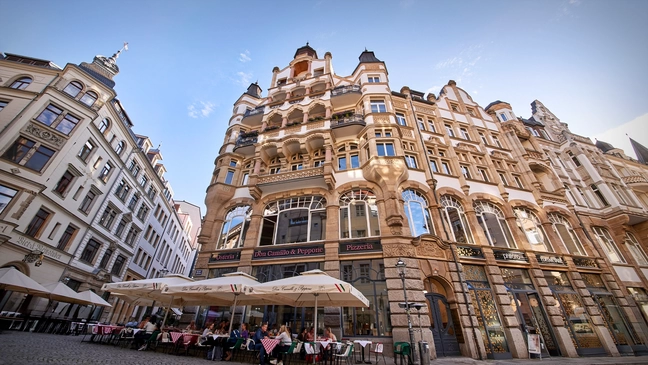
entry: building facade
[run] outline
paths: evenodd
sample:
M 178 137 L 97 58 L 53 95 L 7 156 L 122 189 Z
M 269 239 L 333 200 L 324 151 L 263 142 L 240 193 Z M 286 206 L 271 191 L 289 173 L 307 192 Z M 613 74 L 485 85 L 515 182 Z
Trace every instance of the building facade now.
M 537 100 L 532 105 L 532 118 L 518 118 L 508 103 L 497 101 L 483 108 L 451 80 L 437 96 L 402 87 L 398 92 L 391 90 L 386 65 L 371 52 L 363 51 L 351 76 L 335 75 L 330 52 L 321 59 L 309 45 L 299 48 L 290 63 L 283 68 L 275 67 L 267 95 L 254 83 L 236 102 L 206 197 L 207 211 L 203 222 L 195 278 L 212 278 L 236 270 L 250 273 L 262 282 L 290 276 L 309 269 L 320 269 L 357 287 L 371 302 L 370 308 L 319 308 L 323 326 L 332 327 L 338 338 L 375 338 L 382 342 L 409 341 L 407 312 L 397 304 L 404 301 L 404 289 L 410 302 L 425 304 L 419 313 L 411 312 L 416 341 L 422 337 L 432 345 L 432 357 L 458 355 L 480 358 L 529 358 L 528 336 L 544 343 L 543 352 L 556 356 L 643 354 L 646 341 L 646 254 L 648 212 L 646 166 L 615 150 L 604 152 L 588 138 L 576 135 Z M 250 306 L 240 313 L 248 323 L 288 323 L 295 331 L 313 324 L 313 309 L 278 306 Z M 407 265 L 403 284 L 395 265 L 400 257 Z M 210 308 L 213 314 L 228 308 Z
M 115 93 L 113 77 L 119 72 L 116 61 L 121 51 L 111 57 L 97 56 L 92 63 L 68 64 L 62 68 L 49 61 L 9 54 L 0 57 L 0 178 L 2 197 L 0 204 L 0 267 L 13 266 L 42 284 L 61 281 L 78 291 L 91 289 L 99 293 L 103 283 L 158 275 L 165 266 L 169 272 L 189 274 L 195 246 L 190 243 L 190 232 L 194 224 L 175 207 L 169 182 L 165 180 L 161 154 L 147 137 L 133 134 L 133 124 Z M 23 301 L 23 295 L 5 293 L 2 303 L 5 310 L 38 309 L 47 304 L 46 300 Z M 151 227 L 155 227 L 160 236 L 160 243 L 150 244 Z M 161 260 L 153 261 L 158 249 L 165 254 Z

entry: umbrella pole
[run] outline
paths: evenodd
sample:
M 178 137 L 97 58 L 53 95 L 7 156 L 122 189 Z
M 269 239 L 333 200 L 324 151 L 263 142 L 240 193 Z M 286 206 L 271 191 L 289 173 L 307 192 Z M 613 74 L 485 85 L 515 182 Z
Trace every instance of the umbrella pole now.
M 238 296 L 240 294 L 236 293 L 233 295 L 235 296 L 234 301 L 231 312 L 231 316 L 230 321 L 228 334 L 230 334 L 231 336 L 233 323 L 234 315 L 234 310 L 235 312 Z
M 314 294 L 315 298 L 314 321 L 314 333 L 313 337 L 315 342 L 317 339 L 318 325 L 317 319 L 318 299 L 319 294 L 316 293 Z M 313 364 L 315 364 L 318 350 L 317 345 L 318 345 L 317 341 L 314 346 L 315 350 L 313 357 Z
M 166 323 L 167 318 L 169 310 L 174 298 L 175 297 L 171 296 L 171 301 L 170 299 L 169 305 L 166 310 L 162 325 L 160 329 L 164 328 L 164 327 Z

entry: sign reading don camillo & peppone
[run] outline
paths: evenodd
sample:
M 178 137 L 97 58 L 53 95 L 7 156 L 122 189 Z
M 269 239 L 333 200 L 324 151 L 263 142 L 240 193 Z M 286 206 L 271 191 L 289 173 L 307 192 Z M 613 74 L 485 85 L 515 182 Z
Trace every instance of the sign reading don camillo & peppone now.
M 301 257 L 323 256 L 325 253 L 324 245 L 315 245 L 311 246 L 306 246 L 282 248 L 266 249 L 262 250 L 255 250 L 253 256 L 253 260 L 269 259 L 273 259 Z

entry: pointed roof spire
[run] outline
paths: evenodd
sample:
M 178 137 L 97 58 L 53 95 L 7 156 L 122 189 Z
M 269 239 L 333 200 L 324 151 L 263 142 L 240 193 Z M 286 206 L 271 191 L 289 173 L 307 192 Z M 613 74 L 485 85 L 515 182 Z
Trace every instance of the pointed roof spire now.
M 124 50 L 128 50 L 128 43 L 125 41 L 122 48 L 110 57 L 107 57 L 100 55 L 95 56 L 92 63 L 82 62 L 79 67 L 107 86 L 112 88 L 116 85 L 112 78 L 119 73 L 119 68 L 116 63 L 116 61 L 119 56 Z
M 632 146 L 637 156 L 637 159 L 640 163 L 648 165 L 648 148 L 637 142 L 631 138 L 629 137 Z

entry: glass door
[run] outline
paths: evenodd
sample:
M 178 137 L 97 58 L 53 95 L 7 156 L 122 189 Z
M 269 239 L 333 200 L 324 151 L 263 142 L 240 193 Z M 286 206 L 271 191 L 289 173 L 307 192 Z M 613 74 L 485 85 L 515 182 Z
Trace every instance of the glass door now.
M 450 308 L 445 297 L 440 294 L 427 294 L 426 297 L 430 305 L 431 329 L 435 345 L 436 352 L 438 357 L 453 356 L 460 356 L 460 352 L 452 317 L 450 314 Z

